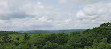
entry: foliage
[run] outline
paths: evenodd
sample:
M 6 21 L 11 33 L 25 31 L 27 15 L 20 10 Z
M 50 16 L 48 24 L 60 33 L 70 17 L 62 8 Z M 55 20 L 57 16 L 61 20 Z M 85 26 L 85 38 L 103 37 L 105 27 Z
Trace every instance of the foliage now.
M 108 23 L 101 24 L 100 27 L 96 27 L 92 29 L 88 29 L 81 33 L 77 32 L 67 33 L 57 33 L 41 34 L 30 34 L 22 33 L 11 31 L 0 31 L 0 49 L 111 49 L 111 25 L 110 27 L 111 23 L 108 22 Z

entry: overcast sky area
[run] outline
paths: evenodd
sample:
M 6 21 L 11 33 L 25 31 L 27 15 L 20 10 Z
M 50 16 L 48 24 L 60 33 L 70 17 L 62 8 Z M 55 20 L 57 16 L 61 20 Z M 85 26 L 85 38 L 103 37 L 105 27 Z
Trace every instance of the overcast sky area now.
M 0 30 L 10 31 L 21 30 L 53 30 L 70 29 L 88 29 L 99 26 L 102 23 L 111 22 L 111 0 L 0 0 Z

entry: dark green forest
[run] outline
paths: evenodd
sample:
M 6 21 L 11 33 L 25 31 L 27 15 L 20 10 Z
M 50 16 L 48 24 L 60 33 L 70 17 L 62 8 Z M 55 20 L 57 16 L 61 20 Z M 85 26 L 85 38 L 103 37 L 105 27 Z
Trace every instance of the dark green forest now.
M 56 33 L 40 34 L 33 34 L 21 33 L 13 31 L 0 31 L 0 49 L 111 49 L 111 23 L 108 22 L 108 23 L 101 24 L 99 27 L 96 27 L 92 29 L 88 29 L 82 32 L 83 33 L 78 32 L 66 33 L 62 32 L 60 33 Z

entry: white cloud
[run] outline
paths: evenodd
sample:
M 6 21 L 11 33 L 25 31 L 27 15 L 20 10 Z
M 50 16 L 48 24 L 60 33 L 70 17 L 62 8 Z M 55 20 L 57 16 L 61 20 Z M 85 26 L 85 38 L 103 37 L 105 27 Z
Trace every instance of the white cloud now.
M 100 24 L 101 23 L 110 21 L 111 17 L 110 18 L 111 9 L 110 11 L 111 7 L 111 3 L 110 2 L 108 3 L 103 2 L 107 0 L 84 0 L 86 1 L 82 0 L 56 0 L 57 2 L 59 1 L 59 4 L 55 2 L 51 3 L 43 2 L 45 0 L 0 0 L 0 26 L 1 26 L 0 30 L 28 30 L 45 29 L 43 30 L 48 29 L 64 29 L 81 28 L 92 28 L 93 25 L 94 27 Z M 47 0 L 48 2 L 52 2 L 53 1 Z M 63 4 L 65 6 L 62 6 Z M 60 5 L 61 3 L 62 5 Z M 76 13 L 77 11 L 77 15 Z
M 58 0 L 58 3 L 63 5 L 67 7 L 68 8 L 75 8 L 79 7 L 90 4 L 101 2 L 106 2 L 110 0 Z
M 10 9 L 9 11 L 7 2 L 1 1 L 0 4 L 0 15 L 9 14 L 10 12 L 9 13 Z
M 77 17 L 79 25 L 80 23 L 85 24 L 88 26 L 92 25 L 94 26 L 98 26 L 99 24 L 107 22 L 111 22 L 111 6 L 108 5 L 111 5 L 110 2 L 108 3 L 98 3 L 89 5 L 84 7 L 84 8 L 77 12 Z M 90 25 L 88 25 L 88 24 L 89 24 Z M 94 25 L 95 24 L 97 25 Z

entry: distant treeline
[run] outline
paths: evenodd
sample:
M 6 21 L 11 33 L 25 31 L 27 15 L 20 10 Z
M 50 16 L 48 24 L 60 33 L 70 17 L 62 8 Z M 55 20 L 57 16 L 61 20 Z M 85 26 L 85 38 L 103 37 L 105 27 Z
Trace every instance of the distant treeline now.
M 87 29 L 72 29 L 68 30 L 34 30 L 28 31 L 24 31 L 24 33 L 33 34 L 42 34 L 55 33 L 69 33 L 76 32 L 80 32 L 80 33 L 86 30 Z M 21 30 L 21 32 L 22 32 L 22 31 Z
M 41 34 L 31 34 L 21 33 L 10 31 L 0 31 L 0 49 L 111 49 L 111 23 L 108 22 L 108 23 L 101 24 L 100 27 L 96 27 L 92 29 L 88 29 L 82 32 L 83 33 L 78 32 L 66 33 L 62 32 L 64 33 L 57 33 Z

